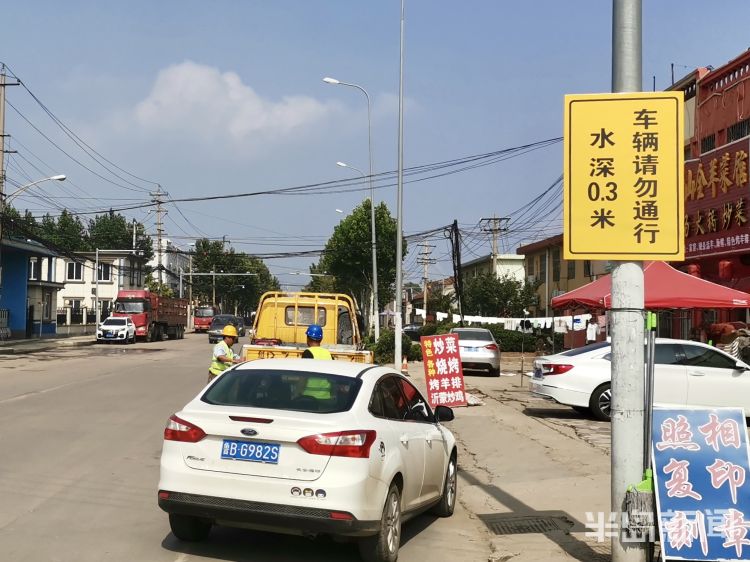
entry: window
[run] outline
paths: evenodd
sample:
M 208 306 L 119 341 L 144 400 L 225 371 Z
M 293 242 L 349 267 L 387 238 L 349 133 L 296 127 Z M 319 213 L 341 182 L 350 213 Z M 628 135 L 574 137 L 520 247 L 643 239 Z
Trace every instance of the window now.
M 701 153 L 705 153 L 714 149 L 716 145 L 716 141 L 715 134 L 710 135 L 705 137 L 701 140 Z
M 48 321 L 52 319 L 52 306 L 53 296 L 51 291 L 44 291 L 43 298 L 43 319 Z
M 530 256 L 527 260 L 527 275 L 532 276 L 535 274 L 535 268 L 536 256 Z
M 692 345 L 683 345 L 685 356 L 681 363 L 690 366 L 713 368 L 734 369 L 736 366 L 736 361 L 732 358 L 711 349 L 700 346 Z
M 351 316 L 348 309 L 346 307 L 340 306 L 338 308 L 337 343 L 340 344 L 349 345 L 353 343 L 353 332 Z
M 576 262 L 573 260 L 568 260 L 567 265 L 567 279 L 575 279 L 576 275 Z
M 30 258 L 28 264 L 28 280 L 32 281 L 36 280 L 40 280 L 41 259 L 35 258 Z
M 240 368 L 226 372 L 201 397 L 202 401 L 211 404 L 226 406 L 261 408 L 289 411 L 312 412 L 320 414 L 343 412 L 350 410 L 361 386 L 361 380 L 350 377 L 317 372 L 262 369 L 244 369 Z
M 70 307 L 73 309 L 77 310 L 81 308 L 82 300 L 83 299 L 69 299 L 68 302 Z
M 591 262 L 590 260 L 584 260 L 584 277 L 591 277 L 592 275 Z
M 750 134 L 750 119 L 745 119 L 727 128 L 727 143 L 740 139 Z
M 692 153 L 691 146 L 692 145 L 688 144 L 684 146 L 684 159 L 689 161 L 692 157 Z
M 314 307 L 306 306 L 301 306 L 297 308 L 297 317 L 295 322 L 294 314 L 295 308 L 294 306 L 287 306 L 285 309 L 285 324 L 290 326 L 297 325 L 304 325 L 317 324 L 324 327 L 326 323 L 326 308 L 318 308 L 317 315 L 317 321 L 315 321 L 315 311 Z
M 112 263 L 101 263 L 101 261 L 98 265 L 98 281 L 102 281 L 107 282 L 111 281 L 111 275 Z
M 395 378 L 391 377 L 387 377 L 378 383 L 378 388 L 380 393 L 384 416 L 390 419 L 398 420 L 402 421 L 408 418 L 409 408 L 403 395 Z
M 679 365 L 680 363 L 681 351 L 678 345 L 672 344 L 657 344 L 655 347 L 655 353 L 654 360 L 655 364 L 668 365 Z
M 546 283 L 547 267 L 547 263 L 546 254 L 541 256 L 540 255 L 539 270 L 539 280 L 542 284 Z
M 410 411 L 409 419 L 422 422 L 432 422 L 434 419 L 427 403 L 415 387 L 405 380 L 401 379 L 396 379 L 404 396 L 406 397 L 407 405 Z
M 552 249 L 552 274 L 554 282 L 560 282 L 560 271 L 561 267 L 560 256 L 560 248 L 556 247 Z
M 76 262 L 68 262 L 66 269 L 66 281 L 83 281 L 83 264 Z
M 105 326 L 126 326 L 127 322 L 126 318 L 108 318 L 108 319 L 104 321 L 102 325 Z

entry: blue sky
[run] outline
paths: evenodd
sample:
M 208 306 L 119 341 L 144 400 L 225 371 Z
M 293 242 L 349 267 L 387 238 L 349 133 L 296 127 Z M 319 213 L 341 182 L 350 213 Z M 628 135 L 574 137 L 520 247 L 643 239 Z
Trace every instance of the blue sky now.
M 134 174 L 161 183 L 173 198 L 232 193 L 342 179 L 352 174 L 334 165 L 339 160 L 367 170 L 367 124 L 364 97 L 354 89 L 322 83 L 324 75 L 363 85 L 373 98 L 373 137 L 375 172 L 394 170 L 397 164 L 397 124 L 399 0 L 318 0 L 246 0 L 127 2 L 25 0 L 4 5 L 0 57 L 59 118 L 110 160 Z M 610 91 L 611 2 L 604 0 L 513 2 L 498 0 L 406 0 L 405 165 L 410 166 L 494 151 L 561 135 L 563 94 Z M 342 216 L 335 209 L 351 210 L 366 195 L 360 192 L 320 196 L 273 196 L 179 205 L 188 222 L 172 206 L 164 228 L 185 248 L 188 236 L 229 237 L 238 251 L 259 252 L 304 250 L 322 246 Z M 560 174 L 562 146 L 558 144 L 501 163 L 405 186 L 404 227 L 409 234 L 457 221 L 474 233 L 480 216 L 508 216 L 550 186 Z M 750 3 L 740 0 L 709 3 L 694 0 L 644 0 L 644 89 L 651 90 L 653 75 L 659 90 L 669 85 L 671 62 L 678 77 L 699 65 L 719 66 L 744 51 Z M 35 193 L 61 197 L 57 204 L 80 210 L 148 199 L 143 192 L 127 191 L 103 181 L 69 160 L 10 109 L 5 127 L 19 156 L 11 157 L 8 176 L 25 184 L 24 171 L 35 180 L 40 176 L 20 155 L 55 173 L 66 173 L 75 186 L 48 185 Z M 9 101 L 65 150 L 91 164 L 20 88 L 9 88 Z M 559 233 L 559 222 L 542 213 L 538 228 L 510 231 L 502 250 L 514 252 L 519 241 Z M 311 259 L 267 262 L 284 284 L 301 281 L 284 273 L 307 267 Z M 444 244 L 438 242 L 431 278 L 451 274 Z M 489 239 L 477 234 L 468 241 L 464 259 L 489 253 Z M 421 277 L 414 247 L 404 266 L 409 279 Z M 395 187 L 375 193 L 395 210 Z M 51 206 L 37 197 L 22 202 L 40 213 Z M 152 225 L 154 216 L 139 210 L 124 213 Z

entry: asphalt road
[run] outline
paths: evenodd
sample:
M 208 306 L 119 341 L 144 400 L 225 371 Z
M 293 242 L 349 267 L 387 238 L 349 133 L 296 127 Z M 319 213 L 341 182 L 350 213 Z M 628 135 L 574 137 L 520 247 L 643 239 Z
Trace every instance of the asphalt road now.
M 30 355 L 0 357 L 0 559 L 16 562 L 61 561 L 82 562 L 121 561 L 178 562 L 200 560 L 305 562 L 358 560 L 356 545 L 336 543 L 324 537 L 316 540 L 227 528 L 214 528 L 208 541 L 196 545 L 179 542 L 170 532 L 166 515 L 158 508 L 156 499 L 162 432 L 166 420 L 200 390 L 205 382 L 211 347 L 204 336 L 190 334 L 183 340 L 125 346 L 99 346 L 58 350 Z M 455 556 L 446 554 L 455 545 L 456 532 L 472 541 L 478 524 L 459 506 L 453 518 L 442 520 L 424 515 L 405 525 L 400 561 L 455 560 Z M 467 550 L 464 560 L 488 560 L 478 539 L 473 550 Z

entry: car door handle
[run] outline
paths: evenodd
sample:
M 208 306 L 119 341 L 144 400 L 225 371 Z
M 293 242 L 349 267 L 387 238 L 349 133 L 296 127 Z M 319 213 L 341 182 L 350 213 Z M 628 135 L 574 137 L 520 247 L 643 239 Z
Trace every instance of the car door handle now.
M 705 374 L 704 372 L 696 371 L 690 371 L 687 373 L 691 376 L 705 376 Z

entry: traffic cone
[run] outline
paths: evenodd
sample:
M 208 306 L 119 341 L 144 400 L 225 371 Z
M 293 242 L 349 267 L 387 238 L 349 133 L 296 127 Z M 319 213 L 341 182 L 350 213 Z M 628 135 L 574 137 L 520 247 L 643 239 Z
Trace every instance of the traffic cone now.
M 401 373 L 405 375 L 405 376 L 409 376 L 408 365 L 408 364 L 406 356 L 403 356 L 402 361 L 401 369 Z

